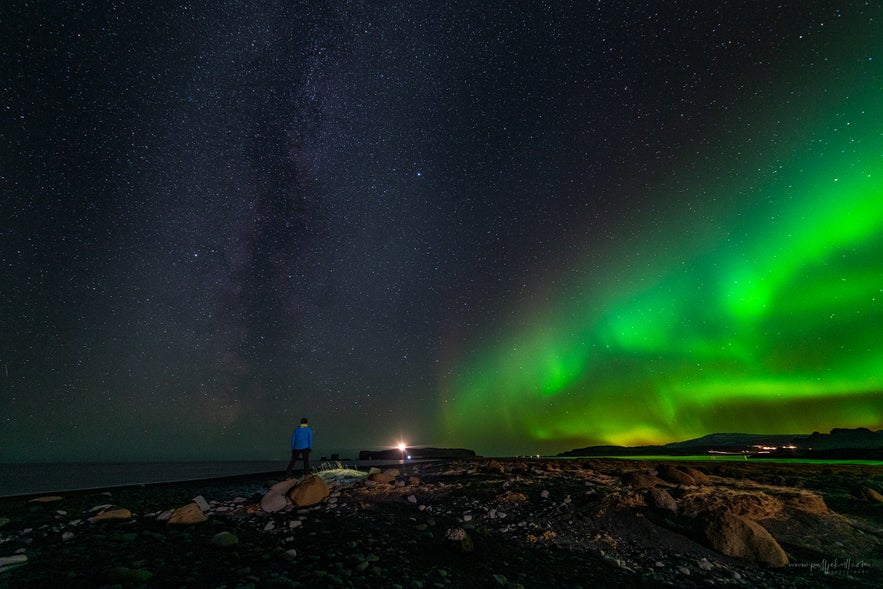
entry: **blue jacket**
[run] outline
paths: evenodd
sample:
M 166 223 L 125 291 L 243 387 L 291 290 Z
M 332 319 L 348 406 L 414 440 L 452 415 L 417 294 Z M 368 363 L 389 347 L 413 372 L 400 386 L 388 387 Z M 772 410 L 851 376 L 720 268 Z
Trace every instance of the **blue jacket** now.
M 310 427 L 306 425 L 301 425 L 295 429 L 291 438 L 291 449 L 295 450 L 312 449 L 312 431 Z

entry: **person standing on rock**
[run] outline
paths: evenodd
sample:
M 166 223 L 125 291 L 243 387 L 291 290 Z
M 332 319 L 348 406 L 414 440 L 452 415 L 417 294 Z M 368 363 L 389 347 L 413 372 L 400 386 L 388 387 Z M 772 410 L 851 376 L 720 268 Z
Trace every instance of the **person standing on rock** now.
M 303 475 L 309 475 L 309 456 L 312 446 L 312 430 L 308 424 L 308 420 L 305 417 L 301 419 L 300 425 L 293 431 L 291 438 L 291 458 L 287 468 L 286 478 L 291 478 L 294 466 L 299 456 L 302 456 L 304 465 Z

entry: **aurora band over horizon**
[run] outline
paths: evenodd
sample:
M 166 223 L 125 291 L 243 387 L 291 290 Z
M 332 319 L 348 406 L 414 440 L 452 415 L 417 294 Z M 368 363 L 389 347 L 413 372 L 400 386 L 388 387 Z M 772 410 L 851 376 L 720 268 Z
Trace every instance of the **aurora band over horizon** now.
M 441 411 L 450 440 L 491 452 L 501 449 L 500 440 L 524 440 L 522 452 L 557 451 L 597 444 L 661 444 L 717 432 L 806 433 L 840 427 L 883 427 L 883 115 L 880 67 L 875 65 L 849 86 L 809 93 L 803 109 L 791 106 L 753 117 L 754 131 L 731 132 L 726 146 L 683 163 L 691 180 L 657 184 L 654 201 L 671 203 L 657 211 L 655 220 L 639 219 L 614 250 L 583 252 L 552 277 L 544 276 L 513 313 L 513 323 L 455 366 L 454 374 L 442 383 Z

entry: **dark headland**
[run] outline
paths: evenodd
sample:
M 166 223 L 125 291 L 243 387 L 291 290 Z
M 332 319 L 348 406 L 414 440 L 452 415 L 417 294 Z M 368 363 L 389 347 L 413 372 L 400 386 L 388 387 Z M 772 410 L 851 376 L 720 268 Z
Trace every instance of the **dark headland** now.
M 883 430 L 873 431 L 866 428 L 835 428 L 827 434 L 816 432 L 809 434 L 768 434 L 716 433 L 689 440 L 661 445 L 631 446 L 593 446 L 571 450 L 557 455 L 561 457 L 619 456 L 694 456 L 704 454 L 742 454 L 750 458 L 787 458 L 833 460 L 841 459 L 856 460 L 883 460 Z

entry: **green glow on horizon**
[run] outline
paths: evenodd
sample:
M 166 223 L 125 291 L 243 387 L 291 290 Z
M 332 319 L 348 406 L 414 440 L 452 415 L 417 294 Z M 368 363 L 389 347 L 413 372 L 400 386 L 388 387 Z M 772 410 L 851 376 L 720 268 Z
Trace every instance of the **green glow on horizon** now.
M 582 284 L 567 284 L 551 302 L 522 313 L 523 324 L 512 326 L 498 341 L 463 360 L 444 388 L 445 429 L 460 443 L 491 444 L 500 432 L 532 442 L 567 440 L 570 445 L 663 443 L 719 431 L 806 432 L 834 427 L 883 426 L 883 233 L 883 110 L 879 85 L 869 84 L 851 97 L 819 113 L 812 130 L 802 129 L 795 121 L 792 133 L 801 137 L 767 169 L 749 168 L 727 185 L 714 185 L 711 178 L 696 180 L 706 192 L 716 191 L 738 205 L 718 214 L 706 240 L 697 245 L 690 226 L 670 210 L 660 221 L 668 233 L 651 244 L 655 257 L 643 272 L 626 263 L 626 254 Z

